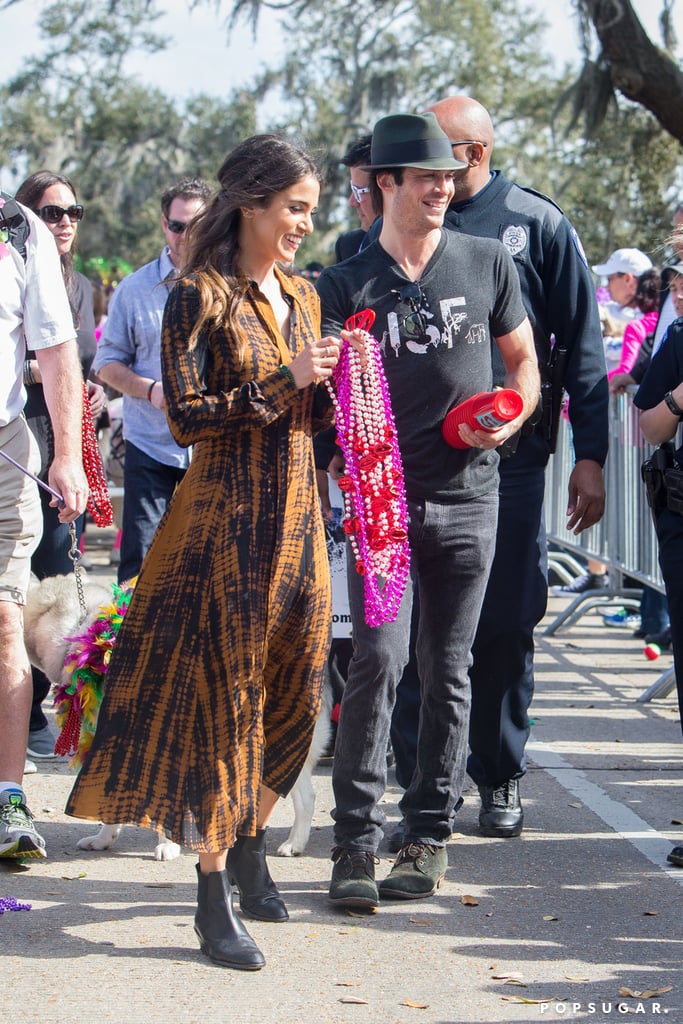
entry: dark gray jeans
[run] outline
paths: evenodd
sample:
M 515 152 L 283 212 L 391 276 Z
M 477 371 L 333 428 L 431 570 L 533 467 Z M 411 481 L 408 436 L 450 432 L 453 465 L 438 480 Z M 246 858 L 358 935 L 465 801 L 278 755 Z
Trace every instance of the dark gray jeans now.
M 399 806 L 406 821 L 407 839 L 443 843 L 452 832 L 451 819 L 460 798 L 465 775 L 471 694 L 468 674 L 472 646 L 494 550 L 498 502 L 497 491 L 468 501 L 449 504 L 409 502 L 411 569 L 421 608 L 416 652 L 422 688 L 416 770 Z M 372 628 L 364 620 L 363 579 L 354 570 L 350 555 L 348 576 L 354 651 L 342 701 L 333 765 L 332 781 L 336 806 L 333 810 L 335 846 L 375 853 L 381 840 L 384 815 L 380 803 L 386 787 L 386 752 L 396 688 L 408 659 L 413 588 L 408 585 L 395 622 Z

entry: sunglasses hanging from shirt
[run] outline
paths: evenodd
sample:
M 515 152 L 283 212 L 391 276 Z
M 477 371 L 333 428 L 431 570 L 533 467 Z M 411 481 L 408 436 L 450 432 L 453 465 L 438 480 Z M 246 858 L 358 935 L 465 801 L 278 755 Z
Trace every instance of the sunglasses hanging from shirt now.
M 74 204 L 67 208 L 63 208 L 57 205 L 45 205 L 36 211 L 43 221 L 49 224 L 58 224 L 66 214 L 71 222 L 78 222 L 82 220 L 84 213 L 84 207 L 80 204 Z

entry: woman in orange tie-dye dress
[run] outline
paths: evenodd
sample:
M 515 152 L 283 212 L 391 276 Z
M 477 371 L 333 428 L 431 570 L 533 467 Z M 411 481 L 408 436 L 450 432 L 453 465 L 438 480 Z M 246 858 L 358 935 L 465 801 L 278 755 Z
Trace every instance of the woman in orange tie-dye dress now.
M 310 282 L 282 271 L 311 227 L 320 187 L 318 171 L 308 155 L 276 135 L 248 138 L 227 157 L 219 173 L 220 191 L 189 229 L 187 265 L 165 308 L 162 338 L 163 385 L 168 418 L 176 441 L 193 447 L 193 458 L 148 552 L 108 670 L 106 690 L 91 751 L 70 796 L 66 811 L 73 816 L 154 827 L 199 854 L 196 929 L 203 953 L 225 966 L 246 970 L 262 968 L 265 959 L 232 908 L 231 881 L 239 887 L 242 912 L 260 920 L 285 921 L 288 914 L 265 861 L 265 825 L 278 797 L 289 792 L 305 760 L 318 710 L 330 636 L 331 609 L 329 571 L 312 454 L 312 431 L 330 421 L 330 405 L 322 379 L 330 376 L 339 356 L 339 339 L 320 339 L 319 300 Z

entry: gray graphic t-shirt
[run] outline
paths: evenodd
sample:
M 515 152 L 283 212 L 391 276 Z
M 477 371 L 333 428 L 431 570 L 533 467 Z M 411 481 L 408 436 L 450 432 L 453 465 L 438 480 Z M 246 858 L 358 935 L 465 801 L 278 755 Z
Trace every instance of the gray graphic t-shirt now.
M 440 242 L 418 283 L 411 281 L 377 241 L 350 259 L 324 270 L 315 284 L 321 296 L 324 334 L 338 334 L 349 315 L 371 307 L 377 316 L 372 331 L 380 345 L 398 433 L 408 496 L 446 502 L 471 498 L 497 487 L 498 454 L 477 449 L 455 450 L 442 439 L 441 424 L 449 409 L 472 395 L 492 388 L 492 346 L 497 338 L 517 328 L 526 315 L 521 298 L 519 281 L 512 259 L 499 241 L 442 230 Z

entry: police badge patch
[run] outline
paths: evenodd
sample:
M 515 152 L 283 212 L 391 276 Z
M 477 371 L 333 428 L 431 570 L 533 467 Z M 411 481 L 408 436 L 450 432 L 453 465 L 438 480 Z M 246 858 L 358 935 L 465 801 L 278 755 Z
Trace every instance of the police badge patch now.
M 521 253 L 526 249 L 528 242 L 528 235 L 526 229 L 520 225 L 511 225 L 506 227 L 502 235 L 501 240 L 512 257 Z
M 581 259 L 585 266 L 588 266 L 587 258 L 581 242 L 577 232 L 573 226 L 571 228 L 571 234 L 572 240 L 577 251 Z

